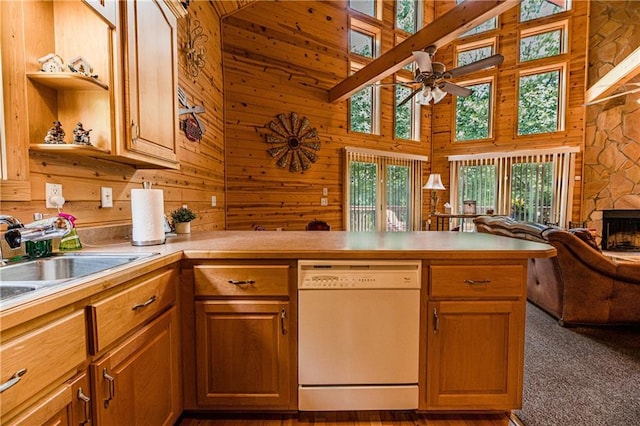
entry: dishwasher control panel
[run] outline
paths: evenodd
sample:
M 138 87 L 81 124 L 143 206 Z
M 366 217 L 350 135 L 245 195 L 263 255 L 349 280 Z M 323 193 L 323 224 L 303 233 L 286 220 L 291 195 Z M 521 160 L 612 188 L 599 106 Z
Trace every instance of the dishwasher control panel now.
M 389 289 L 420 289 L 421 261 L 351 261 L 301 260 L 298 264 L 298 289 L 364 289 L 368 288 Z

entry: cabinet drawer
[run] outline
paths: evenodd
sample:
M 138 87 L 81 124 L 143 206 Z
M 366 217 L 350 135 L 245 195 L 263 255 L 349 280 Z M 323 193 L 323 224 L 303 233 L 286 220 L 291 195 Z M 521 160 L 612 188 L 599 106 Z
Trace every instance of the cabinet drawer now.
M 92 354 L 98 353 L 133 329 L 149 320 L 176 302 L 176 276 L 173 269 L 161 273 L 112 296 L 92 304 L 87 307 L 91 330 L 90 343 L 90 349 Z
M 430 296 L 434 298 L 492 298 L 521 297 L 524 293 L 526 279 L 524 265 L 430 265 Z
M 232 296 L 288 296 L 288 284 L 289 265 L 198 265 L 194 266 L 195 294 L 203 296 L 213 296 L 217 295 Z
M 1 373 L 0 382 L 5 389 L 2 393 L 0 404 L 0 412 L 4 415 L 34 395 L 57 381 L 61 384 L 65 380 L 75 374 L 74 370 L 86 360 L 86 338 L 84 312 L 79 311 L 3 344 L 0 350 L 0 369 Z M 14 375 L 21 371 L 27 371 L 12 386 L 6 387 Z

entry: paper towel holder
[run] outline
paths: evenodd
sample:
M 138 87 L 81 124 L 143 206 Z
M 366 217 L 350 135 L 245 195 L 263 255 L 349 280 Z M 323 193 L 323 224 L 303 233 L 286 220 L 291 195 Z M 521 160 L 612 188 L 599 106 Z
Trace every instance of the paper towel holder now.
M 166 217 L 163 211 L 163 206 L 164 202 L 162 194 L 162 190 L 151 190 L 152 182 L 146 181 L 142 183 L 142 189 L 131 189 L 132 215 L 134 214 L 134 190 L 136 194 L 147 193 L 159 193 L 159 195 L 152 198 L 152 205 L 155 205 L 156 209 L 154 209 L 156 214 L 151 216 L 162 218 L 159 228 L 155 228 L 155 232 L 136 232 L 136 223 L 140 224 L 140 220 L 136 221 L 136 218 L 132 216 L 132 237 L 131 242 L 133 246 L 145 246 L 162 244 L 166 244 L 166 236 L 165 227 Z M 152 220 L 146 214 L 144 220 Z

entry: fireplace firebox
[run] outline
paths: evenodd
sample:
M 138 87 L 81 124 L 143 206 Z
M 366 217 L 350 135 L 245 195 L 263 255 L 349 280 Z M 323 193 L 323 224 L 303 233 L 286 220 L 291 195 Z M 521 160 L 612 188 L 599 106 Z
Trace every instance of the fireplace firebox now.
M 640 210 L 603 210 L 603 222 L 602 241 L 601 245 L 603 250 L 616 251 L 636 251 L 640 252 Z

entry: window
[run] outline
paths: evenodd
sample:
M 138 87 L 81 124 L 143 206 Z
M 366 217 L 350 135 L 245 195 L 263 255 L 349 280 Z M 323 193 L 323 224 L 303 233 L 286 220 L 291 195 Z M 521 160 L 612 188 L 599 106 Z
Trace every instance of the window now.
M 456 96 L 455 125 L 455 141 L 469 141 L 489 138 L 491 133 L 492 100 L 492 80 L 490 81 L 485 81 L 474 84 L 467 84 L 466 87 L 472 90 L 472 94 L 467 97 Z
M 395 137 L 401 139 L 418 141 L 420 138 L 420 105 L 412 100 L 405 103 L 401 106 L 396 106 L 413 93 L 413 89 L 409 87 L 401 85 L 395 85 Z
M 570 0 L 523 0 L 520 4 L 520 21 L 523 22 L 548 16 L 563 12 L 570 9 Z
M 375 53 L 375 40 L 374 36 L 359 31 L 352 28 L 349 33 L 350 41 L 350 52 L 361 56 L 369 58 L 373 58 Z
M 354 148 L 345 148 L 345 182 L 348 182 L 346 196 L 345 222 L 349 231 L 401 231 L 421 230 L 421 195 L 422 165 L 427 157 L 403 154 L 395 154 L 379 151 Z
M 555 56 L 566 53 L 566 38 L 568 21 L 564 21 L 560 23 L 555 23 L 551 26 L 539 27 L 521 32 L 520 41 L 519 57 L 521 62 L 529 61 L 543 58 Z
M 364 133 L 374 133 L 374 91 L 376 90 L 373 86 L 369 86 L 362 89 L 350 97 L 350 130 L 355 132 Z
M 456 66 L 463 66 L 491 56 L 495 53 L 496 45 L 496 38 L 491 38 L 477 42 L 456 46 Z
M 518 91 L 518 126 L 517 131 L 518 135 L 526 135 L 555 132 L 563 129 L 564 125 L 563 114 L 564 109 L 562 105 L 563 97 L 562 83 L 564 78 L 564 66 L 546 71 L 534 71 L 528 74 L 522 73 L 519 78 Z
M 571 215 L 570 208 L 573 195 L 573 172 L 575 165 L 575 154 L 579 149 L 565 147 L 549 150 L 538 150 L 503 153 L 494 153 L 474 155 L 450 156 L 452 211 L 462 213 L 464 200 L 476 200 L 476 211 L 483 215 L 489 209 L 494 209 L 496 214 L 507 215 L 517 220 L 544 223 L 566 224 Z
M 417 0 L 396 0 L 396 28 L 411 34 L 415 33 L 420 26 L 419 23 L 421 15 L 419 8 L 421 2 Z
M 349 8 L 370 16 L 375 18 L 379 17 L 378 16 L 377 0 L 349 0 Z

